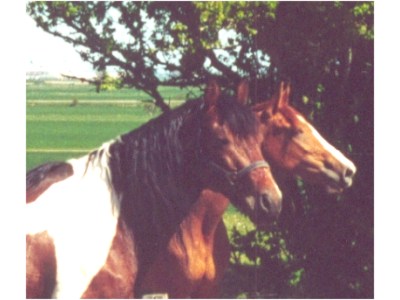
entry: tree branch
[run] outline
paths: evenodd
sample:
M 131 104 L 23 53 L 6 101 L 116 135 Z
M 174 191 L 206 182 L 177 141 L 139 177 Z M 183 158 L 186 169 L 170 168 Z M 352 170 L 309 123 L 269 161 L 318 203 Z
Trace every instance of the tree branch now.
M 208 57 L 211 61 L 212 65 L 219 70 L 224 74 L 236 81 L 239 80 L 240 80 L 240 76 L 236 73 L 230 68 L 218 60 L 214 51 L 212 50 L 205 50 L 204 48 L 204 52 L 207 58 Z

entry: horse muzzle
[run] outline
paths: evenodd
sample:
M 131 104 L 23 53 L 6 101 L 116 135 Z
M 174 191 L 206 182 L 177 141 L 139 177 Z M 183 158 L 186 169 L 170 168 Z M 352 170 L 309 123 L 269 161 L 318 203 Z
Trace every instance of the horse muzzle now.
M 354 176 L 356 172 L 356 168 L 353 163 L 349 163 L 349 164 L 341 168 L 337 169 L 332 168 L 329 164 L 324 166 L 324 170 L 323 171 L 327 178 L 326 183 L 326 189 L 328 193 L 335 194 L 341 193 L 352 185 Z
M 282 208 L 282 194 L 278 193 L 273 193 L 269 191 L 265 191 L 257 195 L 246 197 L 246 202 L 248 207 L 250 211 L 249 215 L 253 222 L 258 225 L 262 225 L 269 224 L 277 220 L 281 212 Z
M 258 197 L 259 199 L 258 200 L 261 211 L 265 212 L 271 219 L 277 219 L 279 216 L 281 212 L 282 208 L 282 198 L 281 196 L 277 197 L 278 196 L 271 197 L 269 193 L 263 193 Z

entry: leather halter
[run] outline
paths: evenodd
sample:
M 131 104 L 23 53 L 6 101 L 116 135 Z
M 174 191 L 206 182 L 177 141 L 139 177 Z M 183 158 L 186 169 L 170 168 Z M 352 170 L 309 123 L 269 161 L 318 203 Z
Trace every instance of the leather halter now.
M 245 175 L 249 173 L 253 170 L 257 168 L 269 168 L 270 166 L 266 161 L 262 160 L 258 161 L 256 161 L 238 171 L 229 171 L 217 164 L 211 161 L 209 163 L 214 169 L 223 174 L 225 178 L 227 178 L 228 182 L 233 186 L 235 185 L 237 180 L 238 180 Z

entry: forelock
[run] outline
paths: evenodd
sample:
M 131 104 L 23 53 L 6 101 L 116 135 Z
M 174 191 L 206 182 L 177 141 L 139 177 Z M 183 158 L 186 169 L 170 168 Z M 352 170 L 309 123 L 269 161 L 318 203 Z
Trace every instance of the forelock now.
M 250 107 L 241 104 L 237 102 L 235 98 L 227 96 L 221 97 L 217 103 L 217 112 L 220 118 L 220 121 L 226 123 L 232 131 L 232 133 L 237 135 L 242 138 L 252 135 L 256 135 L 258 128 L 258 121 L 255 116 Z

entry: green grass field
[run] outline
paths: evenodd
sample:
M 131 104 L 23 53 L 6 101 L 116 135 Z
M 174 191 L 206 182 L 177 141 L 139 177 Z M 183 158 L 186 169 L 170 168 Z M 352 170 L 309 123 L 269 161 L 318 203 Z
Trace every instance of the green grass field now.
M 27 160 L 27 168 L 28 170 L 37 165 L 47 161 L 65 159 L 81 155 L 86 153 L 90 150 L 98 147 L 103 143 L 120 135 L 136 128 L 150 119 L 155 116 L 159 112 L 150 113 L 144 105 L 119 106 L 109 105 L 79 105 L 72 107 L 65 105 L 44 104 L 36 105 L 28 105 L 26 109 L 27 114 L 26 117 L 27 125 L 26 130 Z
M 53 84 L 41 84 L 27 83 L 26 96 L 27 103 L 26 116 L 27 170 L 47 161 L 58 160 L 64 160 L 71 157 L 75 157 L 86 153 L 91 149 L 99 147 L 102 143 L 114 138 L 121 134 L 134 129 L 159 114 L 159 110 L 151 103 L 150 97 L 143 92 L 132 89 L 125 89 L 96 93 L 94 86 L 82 84 L 63 83 Z M 163 87 L 159 92 L 168 100 L 181 102 L 189 96 L 199 95 L 199 88 L 187 88 L 183 89 L 172 87 Z
M 79 101 L 82 100 L 126 100 L 151 101 L 151 97 L 142 91 L 126 88 L 108 91 L 102 91 L 97 94 L 95 87 L 91 85 L 64 82 L 48 84 L 44 83 L 35 83 L 31 82 L 27 83 L 26 94 L 27 101 L 36 100 L 71 100 L 75 99 Z M 202 94 L 199 89 L 194 87 L 176 88 L 178 87 L 162 87 L 159 91 L 166 101 L 175 100 L 179 100 L 183 101 L 189 97 L 193 98 Z

